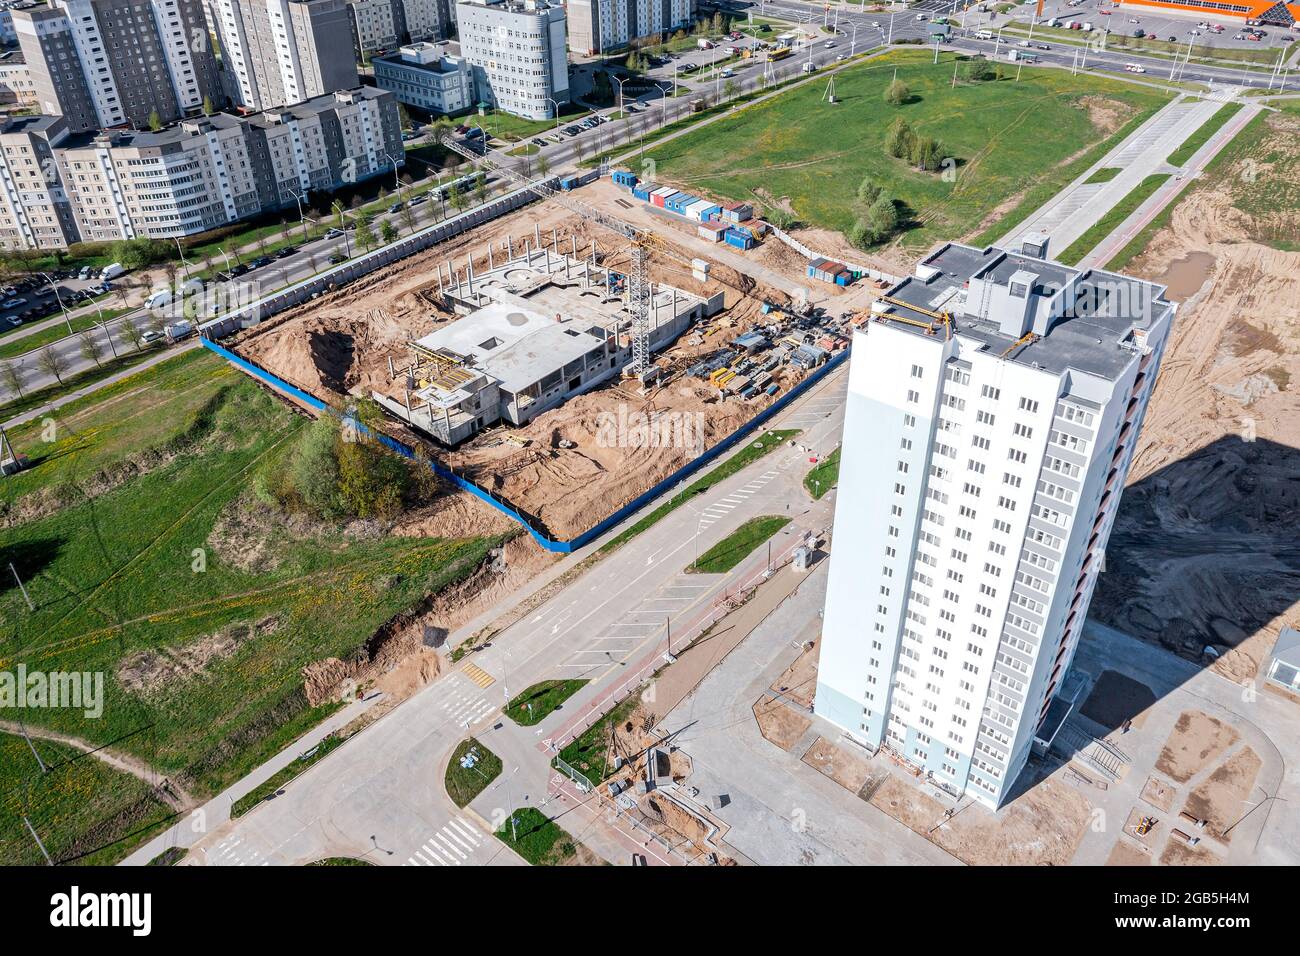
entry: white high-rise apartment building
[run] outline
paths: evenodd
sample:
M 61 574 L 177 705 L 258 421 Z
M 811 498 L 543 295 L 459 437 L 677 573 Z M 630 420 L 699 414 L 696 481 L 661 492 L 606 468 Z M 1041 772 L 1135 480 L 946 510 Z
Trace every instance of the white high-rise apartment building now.
M 576 54 L 585 56 L 615 52 L 627 48 L 637 41 L 670 34 L 679 29 L 689 29 L 694 22 L 696 7 L 694 0 L 567 0 L 569 49 Z
M 1047 243 L 1026 239 L 1023 253 L 950 244 L 938 249 L 890 291 L 854 341 L 815 711 L 870 748 L 886 748 L 953 795 L 968 795 L 993 808 L 1005 802 L 1032 749 L 1048 747 L 1074 704 L 1064 688 L 1174 314 L 1161 286 L 1101 270 L 1070 268 L 1041 258 Z
M 530 119 L 550 119 L 570 100 L 566 43 L 565 8 L 540 0 L 462 0 L 455 6 L 461 54 L 470 65 L 477 99 L 511 114 Z

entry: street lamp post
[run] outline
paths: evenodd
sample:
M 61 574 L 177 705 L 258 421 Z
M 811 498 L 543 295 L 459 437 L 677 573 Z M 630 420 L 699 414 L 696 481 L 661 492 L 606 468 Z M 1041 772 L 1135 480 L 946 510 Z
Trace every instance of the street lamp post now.
M 624 120 L 626 120 L 626 116 L 624 108 L 623 85 L 629 77 L 620 78 L 616 76 L 611 75 L 611 79 L 618 84 L 618 110 Z
M 397 192 L 399 201 L 403 201 L 402 189 L 398 169 L 398 165 L 394 157 L 386 150 L 384 150 L 385 157 L 392 163 L 394 175 L 395 189 Z
M 302 199 L 301 195 L 290 188 L 289 191 L 294 197 L 296 201 L 303 233 L 303 240 L 307 242 L 308 235 L 305 216 L 303 208 Z M 224 250 L 221 250 L 224 256 Z
M 54 293 L 56 300 L 65 319 L 69 334 L 72 335 L 73 331 L 67 309 L 64 305 L 56 284 L 47 273 L 40 272 L 39 275 L 46 279 Z
M 553 106 L 553 113 L 556 123 L 555 129 L 558 131 L 560 127 L 560 107 L 558 103 L 555 99 L 546 96 L 545 100 Z

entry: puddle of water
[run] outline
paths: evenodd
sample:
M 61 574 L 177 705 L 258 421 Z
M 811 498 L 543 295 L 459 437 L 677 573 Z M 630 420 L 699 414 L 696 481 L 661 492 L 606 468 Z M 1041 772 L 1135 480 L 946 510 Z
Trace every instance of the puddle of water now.
M 1189 252 L 1184 258 L 1171 261 L 1163 274 L 1153 281 L 1168 286 L 1167 298 L 1180 303 L 1195 294 L 1212 274 L 1217 260 L 1212 254 L 1200 251 Z

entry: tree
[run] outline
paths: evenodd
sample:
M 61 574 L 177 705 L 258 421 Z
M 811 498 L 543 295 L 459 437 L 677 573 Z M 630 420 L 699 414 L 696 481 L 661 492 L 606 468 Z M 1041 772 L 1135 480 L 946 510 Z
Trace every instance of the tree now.
M 25 382 L 25 374 L 21 365 L 13 362 L 5 362 L 0 367 L 0 379 L 11 396 L 23 397 L 23 389 Z
M 289 477 L 292 486 L 308 510 L 322 517 L 331 517 L 337 514 L 340 506 L 337 496 L 339 473 L 336 447 L 340 441 L 339 421 L 332 415 L 326 414 L 317 419 L 307 430 L 296 450 L 291 463 Z
M 536 157 L 535 163 L 537 172 L 540 177 L 545 177 L 550 169 L 550 165 L 548 159 L 540 153 Z
M 723 85 L 723 93 L 724 99 L 729 100 L 734 99 L 739 91 L 739 88 L 735 80 L 729 78 Z
M 986 58 L 977 56 L 968 61 L 966 69 L 967 78 L 971 81 L 978 82 L 990 80 L 996 78 L 996 71 Z
M 926 136 L 914 136 L 909 153 L 909 160 L 919 170 L 932 172 L 938 170 L 943 160 L 943 148 L 940 142 L 932 137 Z
M 486 184 L 486 175 L 480 172 L 475 177 L 475 193 L 478 204 L 483 204 L 486 200 L 487 191 Z
M 370 218 L 366 215 L 361 216 L 355 233 L 355 237 L 358 243 L 364 250 L 369 251 L 372 246 L 376 244 L 376 238 L 372 229 Z
M 896 117 L 887 129 L 884 141 L 884 147 L 888 155 L 897 158 L 906 158 L 910 157 L 915 134 L 910 125 L 901 117 Z
M 390 244 L 398 238 L 398 232 L 394 225 L 389 221 L 384 221 L 380 228 L 380 235 L 381 239 L 384 244 Z
M 143 342 L 143 331 L 131 319 L 125 319 L 120 325 L 118 334 L 138 351 L 142 348 Z
M 868 208 L 876 202 L 880 197 L 883 191 L 882 187 L 878 184 L 869 176 L 863 178 L 857 190 L 857 198 L 858 202 L 864 209 Z
M 50 346 L 43 349 L 38 359 L 38 367 L 48 375 L 55 377 L 58 382 L 62 384 L 62 375 L 67 369 L 67 363 L 64 357 Z
M 413 233 L 417 230 L 414 216 L 414 211 L 408 201 L 401 211 L 402 216 L 409 233 Z
M 161 130 L 163 125 L 160 115 L 157 109 L 153 109 L 149 115 L 148 120 L 148 125 L 150 130 L 156 132 Z
M 885 92 L 884 97 L 886 103 L 895 107 L 903 105 L 908 102 L 910 95 L 910 90 L 906 83 L 901 80 L 894 79 L 888 86 Z
M 98 367 L 102 364 L 100 360 L 103 352 L 102 345 L 94 336 L 93 331 L 82 332 L 79 338 L 79 347 L 82 357 L 90 361 L 94 361 Z
M 210 96 L 205 95 L 203 99 L 202 108 L 203 113 L 205 116 L 209 116 L 216 111 Z

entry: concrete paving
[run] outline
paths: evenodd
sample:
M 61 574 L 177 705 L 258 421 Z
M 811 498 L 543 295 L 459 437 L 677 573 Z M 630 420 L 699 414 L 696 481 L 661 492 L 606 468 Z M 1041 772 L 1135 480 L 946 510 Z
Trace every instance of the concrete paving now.
M 1029 218 L 1001 239 L 1000 244 L 1009 245 L 1028 232 L 1046 233 L 1051 239 L 1048 255 L 1059 255 L 1096 223 L 1148 176 L 1161 171 L 1172 171 L 1165 159 L 1222 106 L 1218 101 L 1180 99 L 1170 103 Z M 1098 169 L 1117 168 L 1122 171 L 1112 179 L 1103 183 L 1091 183 L 1087 181 Z
M 699 789 L 704 801 L 723 794 L 729 801 L 714 814 L 729 826 L 725 841 L 758 865 L 952 865 L 958 861 L 941 849 L 800 761 L 800 756 L 817 732 L 837 741 L 840 733 L 819 719 L 792 752 L 784 752 L 761 736 L 751 708 L 797 654 L 791 638 L 820 617 L 824 601 L 828 561 L 820 562 L 797 592 L 751 633 L 660 725 L 692 759 L 693 771 L 686 783 Z

